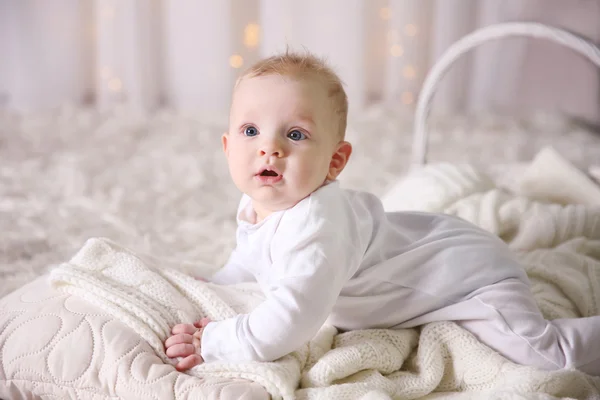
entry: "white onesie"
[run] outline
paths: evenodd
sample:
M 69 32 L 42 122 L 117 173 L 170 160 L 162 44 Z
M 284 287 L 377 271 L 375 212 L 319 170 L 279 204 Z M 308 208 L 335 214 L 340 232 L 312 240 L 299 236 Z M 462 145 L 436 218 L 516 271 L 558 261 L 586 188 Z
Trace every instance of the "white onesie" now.
M 271 361 L 293 351 L 312 338 L 325 321 L 343 330 L 374 328 L 407 328 L 438 320 L 489 321 L 482 333 L 476 325 L 472 332 L 486 334 L 492 319 L 506 327 L 505 316 L 490 312 L 490 305 L 501 308 L 516 290 L 530 300 L 528 277 L 506 244 L 495 236 L 461 219 L 446 215 L 415 212 L 385 213 L 379 199 L 372 194 L 342 189 L 336 180 L 323 186 L 292 208 L 274 213 L 257 224 L 250 197 L 243 196 L 238 209 L 237 245 L 227 264 L 210 279 L 217 284 L 230 284 L 257 280 L 267 299 L 250 313 L 209 324 L 203 332 L 201 354 L 205 361 Z M 565 360 L 544 364 L 547 357 L 542 356 L 541 366 L 552 369 L 564 366 Z M 517 355 L 510 358 L 519 362 L 528 362 L 530 355 L 523 360 Z M 479 299 L 486 296 L 487 305 Z

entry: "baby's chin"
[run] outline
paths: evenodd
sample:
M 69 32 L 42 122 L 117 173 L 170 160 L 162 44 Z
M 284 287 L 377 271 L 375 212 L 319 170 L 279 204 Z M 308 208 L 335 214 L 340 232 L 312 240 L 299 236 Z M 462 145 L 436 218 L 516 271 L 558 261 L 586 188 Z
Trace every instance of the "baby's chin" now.
M 243 192 L 252 199 L 253 204 L 270 213 L 286 210 L 291 208 L 309 196 L 315 191 L 319 189 L 322 185 L 317 182 L 305 185 L 292 185 L 285 181 L 275 186 L 259 186 L 249 185 L 245 186 Z
M 272 212 L 276 212 L 285 210 L 289 209 L 293 207 L 307 196 L 301 197 L 285 198 L 278 198 L 278 196 L 272 196 L 275 198 L 265 198 L 265 196 L 258 196 L 254 197 L 250 196 L 255 206 L 259 206 L 263 209 Z
M 245 193 L 251 198 L 254 205 L 266 211 L 275 212 L 286 210 L 291 208 L 310 195 L 312 192 L 306 194 L 300 193 L 289 194 L 284 193 L 270 192 L 267 193 L 259 191 L 252 193 Z

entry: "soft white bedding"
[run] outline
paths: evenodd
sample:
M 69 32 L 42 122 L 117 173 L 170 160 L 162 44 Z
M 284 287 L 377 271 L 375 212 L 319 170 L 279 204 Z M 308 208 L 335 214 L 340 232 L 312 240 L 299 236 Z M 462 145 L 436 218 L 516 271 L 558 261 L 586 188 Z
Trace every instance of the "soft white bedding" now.
M 159 398 L 188 398 L 192 389 L 203 388 L 202 384 L 177 384 L 193 378 L 173 372 L 161 346 L 171 324 L 204 316 L 215 319 L 226 318 L 236 312 L 246 312 L 260 301 L 260 292 L 253 284 L 233 289 L 199 282 L 172 269 L 160 268 L 109 241 L 91 239 L 71 261 L 54 270 L 50 278 L 59 289 L 75 296 L 59 296 L 64 304 L 59 307 L 77 315 L 56 319 L 50 306 L 41 314 L 21 312 L 23 299 L 37 294 L 30 289 L 9 297 L 9 305 L 4 304 L 4 333 L 0 335 L 0 345 L 9 355 L 3 355 L 2 364 L 6 377 L 21 379 L 13 385 L 36 389 L 30 381 L 39 377 L 78 387 L 78 396 L 85 396 L 79 381 L 89 370 L 103 370 L 98 380 L 84 389 L 126 398 L 147 392 L 164 394 Z M 508 398 L 600 398 L 600 380 L 576 371 L 546 372 L 512 364 L 480 343 L 467 332 L 449 322 L 428 324 L 421 330 L 386 331 L 382 330 L 355 331 L 337 335 L 334 328 L 325 326 L 308 346 L 273 363 L 205 364 L 189 372 L 209 382 L 213 379 L 244 378 L 260 384 L 274 398 L 327 399 L 418 398 L 440 391 L 452 399 L 459 392 L 464 396 Z M 400 183 L 407 197 L 385 198 L 394 208 L 442 211 L 461 216 L 503 237 L 517 251 L 533 282 L 533 289 L 541 309 L 548 318 L 596 315 L 600 310 L 600 207 L 570 204 L 566 206 L 532 201 L 524 193 L 512 194 L 497 188 L 489 177 L 470 166 L 434 165 L 410 175 Z M 538 182 L 567 186 L 574 176 L 559 168 L 538 173 Z M 71 350 L 72 363 L 79 363 L 80 368 L 66 368 L 60 356 L 68 351 L 63 344 L 71 334 L 86 344 Z M 33 345 L 22 338 L 41 320 L 53 328 Z M 95 351 L 96 331 L 107 351 L 109 363 Z M 84 319 L 103 315 L 102 322 L 73 324 L 70 319 Z M 22 368 L 43 354 L 47 361 L 34 367 Z M 103 332 L 124 336 L 116 346 Z M 73 325 L 66 335 L 62 325 Z M 104 329 L 105 324 L 116 324 L 115 329 Z M 135 346 L 123 346 L 124 342 L 134 342 Z M 94 304 L 95 309 L 80 298 Z M 540 167 L 534 163 L 529 170 Z M 127 361 L 133 351 L 133 361 Z
M 36 399 L 75 399 L 86 400 L 125 399 L 129 400 L 142 399 L 216 399 L 239 400 L 269 399 L 267 392 L 258 384 L 239 379 L 212 377 L 204 379 L 177 372 L 172 366 L 163 362 L 148 343 L 123 322 L 104 311 L 76 297 L 57 292 L 51 288 L 46 277 L 41 277 L 0 300 L 0 399 L 7 400 Z
M 233 215 L 239 196 L 227 178 L 226 167 L 218 150 L 221 125 L 166 112 L 150 117 L 124 109 L 105 113 L 69 109 L 47 116 L 0 115 L 0 254 L 0 297 L 47 271 L 47 267 L 70 258 L 88 237 L 106 236 L 138 252 L 149 253 L 169 262 L 161 263 L 180 270 L 192 270 L 197 263 L 215 268 L 224 261 L 233 244 Z M 203 380 L 176 372 L 161 360 L 135 330 L 103 311 L 71 296 L 53 292 L 42 279 L 0 300 L 0 382 L 10 376 L 11 389 L 49 393 L 63 386 L 73 398 L 110 398 L 120 390 L 130 390 L 131 398 L 169 398 L 179 389 L 179 398 L 219 395 L 223 398 L 265 398 L 267 392 L 257 384 L 216 377 Z M 592 164 L 600 153 L 600 143 L 594 133 L 556 119 L 521 121 L 494 118 L 470 127 L 461 120 L 440 123 L 432 138 L 432 159 L 464 161 L 468 158 L 492 163 L 526 161 L 544 144 L 552 143 L 568 157 L 584 165 Z M 341 178 L 345 186 L 370 190 L 380 195 L 405 172 L 410 142 L 410 126 L 381 108 L 350 123 L 349 138 L 356 146 L 352 162 Z M 541 378 L 534 395 L 505 384 L 487 398 L 551 398 L 590 394 L 591 382 L 580 376 L 580 395 L 563 378 L 547 382 L 547 376 L 519 372 L 514 376 L 526 378 L 524 388 Z M 456 374 L 447 357 L 445 340 L 453 339 L 432 328 L 439 351 L 426 360 L 442 360 L 442 382 L 425 374 L 431 369 L 399 375 L 403 378 L 413 376 L 422 379 L 420 393 L 463 388 L 441 385 Z M 536 288 L 540 301 L 549 298 L 545 311 L 552 317 L 566 313 L 591 312 L 584 296 L 561 300 L 558 314 L 552 312 L 558 288 L 553 284 L 540 282 Z M 366 398 L 383 398 L 398 385 L 378 378 L 375 393 L 363 384 L 350 386 L 350 393 L 369 393 Z M 311 398 L 335 398 L 331 390 L 345 390 L 343 385 L 327 389 L 308 387 L 296 394 Z M 482 398 L 472 392 L 443 395 L 447 398 Z M 516 173 L 500 170 L 501 178 L 514 185 Z M 305 385 L 330 384 L 331 376 L 307 381 Z M 480 197 L 494 205 L 503 196 L 489 195 Z M 448 212 L 477 208 L 466 200 L 467 205 Z M 393 351 L 385 340 L 378 351 Z M 414 368 L 415 351 L 406 367 Z M 368 373 L 349 378 L 374 378 Z M 481 387 L 490 376 L 482 379 L 476 374 Z M 327 362 L 318 364 L 328 370 Z M 38 335 L 41 326 L 46 334 Z

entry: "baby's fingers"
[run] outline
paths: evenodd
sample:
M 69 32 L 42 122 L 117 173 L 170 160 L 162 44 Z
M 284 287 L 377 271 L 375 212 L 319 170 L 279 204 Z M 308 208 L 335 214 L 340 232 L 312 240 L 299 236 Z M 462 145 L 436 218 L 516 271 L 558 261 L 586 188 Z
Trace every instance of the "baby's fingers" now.
M 178 343 L 180 344 L 175 344 L 167 348 L 166 355 L 171 358 L 180 357 L 187 357 L 196 353 L 196 348 L 193 344 L 187 343 Z
M 176 365 L 176 369 L 179 371 L 183 371 L 191 368 L 195 366 L 203 363 L 203 358 L 199 355 L 196 354 L 188 356 L 182 360 Z
M 205 317 L 200 320 L 193 323 L 194 327 L 198 328 L 202 328 L 206 327 L 207 324 L 208 326 L 208 323 L 212 322 L 209 318 Z
M 189 334 L 181 333 L 182 334 L 178 334 L 170 336 L 165 342 L 165 347 L 168 348 L 174 345 L 179 344 L 185 344 L 183 343 L 193 344 L 193 336 Z
M 182 334 L 180 333 L 192 335 L 193 334 L 197 331 L 197 329 L 194 325 L 190 324 L 178 324 L 173 327 L 171 333 L 175 335 L 176 334 Z

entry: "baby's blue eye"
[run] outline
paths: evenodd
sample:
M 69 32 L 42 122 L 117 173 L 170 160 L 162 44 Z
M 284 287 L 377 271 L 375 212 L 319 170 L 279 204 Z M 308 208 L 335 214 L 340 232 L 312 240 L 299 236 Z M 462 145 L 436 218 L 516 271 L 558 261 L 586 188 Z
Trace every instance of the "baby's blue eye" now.
M 251 126 L 247 126 L 244 131 L 244 135 L 247 136 L 252 137 L 257 135 L 258 134 L 258 130 L 255 127 Z
M 290 140 L 298 141 L 306 139 L 306 135 L 303 133 L 297 130 L 294 130 L 288 133 L 288 138 L 292 139 Z

